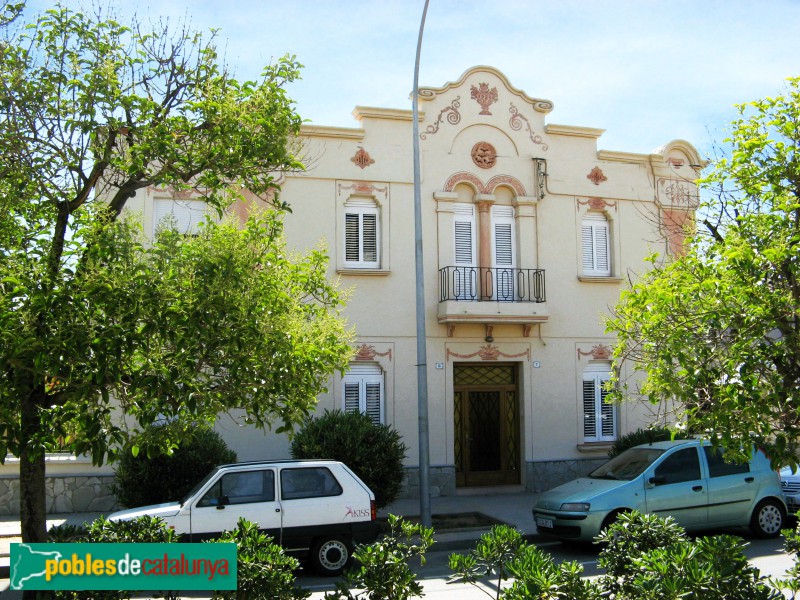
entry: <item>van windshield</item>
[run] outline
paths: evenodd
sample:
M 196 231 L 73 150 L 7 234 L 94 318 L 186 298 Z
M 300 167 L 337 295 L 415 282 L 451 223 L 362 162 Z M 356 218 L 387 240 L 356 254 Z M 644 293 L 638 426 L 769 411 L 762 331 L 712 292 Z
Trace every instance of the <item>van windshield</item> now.
M 210 479 L 216 475 L 219 469 L 215 468 L 199 482 L 180 500 L 181 507 L 198 492 Z
M 589 474 L 587 477 L 597 479 L 628 480 L 633 479 L 642 473 L 663 454 L 664 450 L 646 447 L 636 447 L 626 451 L 612 459 Z

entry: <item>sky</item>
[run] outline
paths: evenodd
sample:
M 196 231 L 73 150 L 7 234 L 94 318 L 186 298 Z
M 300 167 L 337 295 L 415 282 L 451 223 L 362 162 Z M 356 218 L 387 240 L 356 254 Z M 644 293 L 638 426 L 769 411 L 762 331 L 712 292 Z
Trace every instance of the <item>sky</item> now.
M 551 100 L 555 105 L 546 122 L 604 129 L 598 149 L 646 153 L 676 138 L 692 142 L 704 156 L 709 157 L 727 136 L 730 123 L 737 115 L 734 105 L 781 93 L 789 76 L 800 76 L 800 0 L 448 0 L 430 0 L 422 42 L 419 86 L 440 87 L 459 78 L 470 66 L 491 65 L 506 75 L 511 84 L 533 97 Z M 256 78 L 264 65 L 289 52 L 303 65 L 302 80 L 290 85 L 289 92 L 303 118 L 316 125 L 358 127 L 351 113 L 355 105 L 410 109 L 415 55 L 424 0 L 136 0 L 105 0 L 124 15 L 134 10 L 144 19 L 188 20 L 193 30 L 219 29 L 220 47 L 239 80 Z M 29 11 L 54 4 L 47 0 L 28 0 Z M 79 6 L 77 0 L 67 0 L 68 5 Z

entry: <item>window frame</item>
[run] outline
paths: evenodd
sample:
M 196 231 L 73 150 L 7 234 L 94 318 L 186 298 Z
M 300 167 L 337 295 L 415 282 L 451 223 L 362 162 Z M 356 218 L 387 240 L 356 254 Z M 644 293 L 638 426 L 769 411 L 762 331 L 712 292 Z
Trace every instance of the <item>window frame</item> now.
M 606 215 L 597 211 L 588 211 L 581 219 L 580 235 L 581 245 L 581 275 L 592 277 L 612 277 L 611 236 L 611 225 Z
M 591 364 L 581 373 L 580 402 L 582 429 L 581 434 L 583 443 L 612 442 L 618 440 L 619 430 L 619 416 L 617 406 L 611 403 L 604 402 L 609 392 L 604 384 L 611 379 L 611 363 L 605 363 Z M 587 412 L 589 398 L 587 398 L 587 383 L 592 383 L 592 413 Z M 610 433 L 605 433 L 606 429 L 603 425 L 603 419 L 611 417 L 611 428 Z M 593 420 L 593 435 L 588 435 L 587 420 Z
M 343 375 L 341 387 L 342 393 L 342 400 L 341 404 L 343 412 L 355 412 L 356 409 L 352 406 L 352 396 L 347 389 L 351 390 L 355 387 L 357 391 L 358 412 L 368 415 L 374 424 L 385 424 L 385 374 L 379 364 L 370 362 L 365 363 L 359 362 L 350 363 L 349 371 Z M 378 396 L 377 400 L 378 406 L 377 412 L 370 405 L 370 386 L 374 390 L 377 385 Z
M 375 202 L 367 200 L 354 200 L 350 199 L 344 204 L 343 213 L 343 232 L 342 265 L 347 269 L 381 269 L 382 244 L 381 235 L 381 212 L 379 207 Z M 365 234 L 365 222 L 369 216 L 374 218 L 374 229 L 372 242 L 374 255 L 374 260 L 368 260 L 366 256 L 368 252 Z M 354 241 L 350 223 L 351 217 L 355 217 L 357 224 L 357 237 Z M 357 248 L 358 257 L 354 259 L 350 258 L 353 243 Z
M 200 225 L 211 213 L 206 202 L 200 199 L 160 198 L 153 198 L 152 237 L 156 234 L 162 221 L 169 215 L 173 216 L 177 231 L 184 235 L 193 236 L 198 234 Z M 196 214 L 200 219 L 195 219 Z

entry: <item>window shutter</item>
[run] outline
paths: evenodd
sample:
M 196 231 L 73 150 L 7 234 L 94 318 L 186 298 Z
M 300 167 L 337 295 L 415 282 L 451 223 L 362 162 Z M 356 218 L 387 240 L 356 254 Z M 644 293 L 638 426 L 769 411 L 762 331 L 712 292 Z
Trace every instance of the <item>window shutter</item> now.
M 349 262 L 359 262 L 360 258 L 360 223 L 359 214 L 355 213 L 346 213 L 345 218 L 345 259 Z
M 207 213 L 207 207 L 206 202 L 199 200 L 155 199 L 153 209 L 153 231 L 154 235 L 161 223 L 174 225 L 178 232 L 187 235 L 191 235 L 196 233 L 200 224 L 204 219 Z
M 368 262 L 376 262 L 378 257 L 377 240 L 377 214 L 363 214 L 362 228 L 363 236 L 363 261 Z
M 605 216 L 599 213 L 588 212 L 584 218 L 581 227 L 582 249 L 582 269 L 584 274 L 598 276 L 609 276 L 611 272 L 609 237 L 609 225 Z
M 366 401 L 365 412 L 370 418 L 374 424 L 382 424 L 382 414 L 381 389 L 382 385 L 378 382 L 372 382 L 368 381 L 365 383 L 366 395 Z
M 584 422 L 583 430 L 584 438 L 596 438 L 597 434 L 597 418 L 595 398 L 595 383 L 594 379 L 583 379 L 583 400 Z
M 583 427 L 584 441 L 590 442 L 599 441 L 611 441 L 617 438 L 617 411 L 614 405 L 606 401 L 609 391 L 605 388 L 610 376 L 610 363 L 599 362 L 589 365 L 583 375 L 582 399 L 583 403 L 584 419 Z
M 383 372 L 377 363 L 365 362 L 355 362 L 350 364 L 350 368 L 343 378 L 343 411 L 348 412 L 361 412 L 367 414 L 373 423 L 380 424 L 384 419 L 384 379 Z
M 358 382 L 344 382 L 344 412 L 360 412 L 360 387 Z
M 344 253 L 346 266 L 360 268 L 378 268 L 380 264 L 380 220 L 377 206 L 371 201 L 356 200 L 348 202 L 345 206 L 345 211 Z

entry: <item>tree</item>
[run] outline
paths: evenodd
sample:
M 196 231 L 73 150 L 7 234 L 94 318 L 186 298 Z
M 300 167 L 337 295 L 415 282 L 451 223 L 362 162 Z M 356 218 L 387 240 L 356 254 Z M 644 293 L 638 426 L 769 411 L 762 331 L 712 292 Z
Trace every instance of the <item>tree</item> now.
M 293 148 L 300 122 L 284 87 L 298 76 L 299 65 L 289 56 L 267 66 L 259 82 L 238 82 L 219 61 L 213 40 L 179 27 L 173 34 L 163 22 L 151 32 L 98 15 L 90 17 L 60 5 L 37 17 L 26 29 L 7 27 L 0 48 L 0 331 L 0 460 L 9 453 L 20 458 L 22 538 L 27 542 L 45 542 L 45 452 L 89 453 L 98 465 L 123 450 L 156 454 L 173 449 L 198 423 L 212 422 L 219 412 L 241 407 L 247 421 L 263 428 L 276 421 L 284 431 L 308 415 L 331 372 L 346 365 L 350 338 L 340 317 L 341 295 L 326 279 L 327 259 L 322 249 L 298 258 L 288 256 L 283 242 L 281 214 L 288 208 L 277 199 L 277 175 L 302 168 Z M 251 218 L 244 229 L 231 222 L 209 223 L 191 238 L 166 228 L 154 241 L 144 240 L 135 219 L 119 218 L 128 200 L 148 185 L 190 191 L 220 214 L 247 189 L 253 202 L 273 208 Z M 157 420 L 167 426 L 146 429 Z
M 652 269 L 624 292 L 606 329 L 616 335 L 615 363 L 618 370 L 629 360 L 645 376 L 638 391 L 653 402 L 677 401 L 679 420 L 691 430 L 705 432 L 742 458 L 754 443 L 766 448 L 775 464 L 796 464 L 800 434 L 800 192 L 800 79 L 789 79 L 784 94 L 739 106 L 740 116 L 732 125 L 729 155 L 718 158 L 700 184 L 711 196 L 699 206 L 699 227 L 682 255 L 669 262 L 651 256 Z

